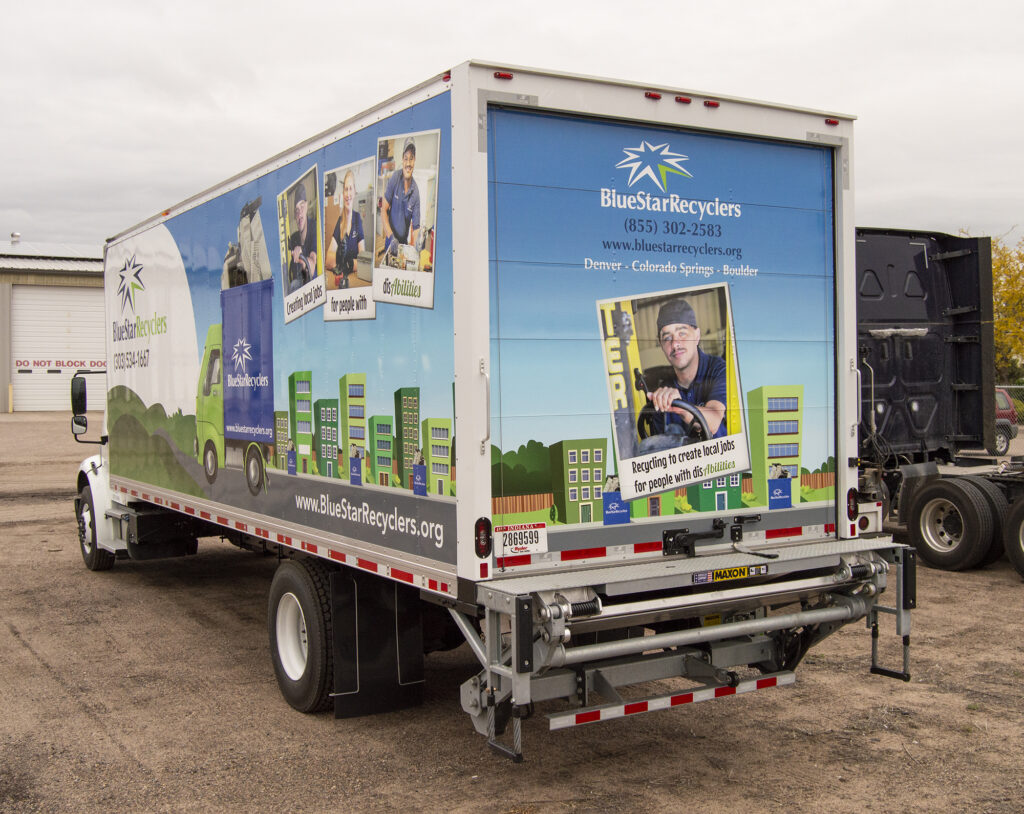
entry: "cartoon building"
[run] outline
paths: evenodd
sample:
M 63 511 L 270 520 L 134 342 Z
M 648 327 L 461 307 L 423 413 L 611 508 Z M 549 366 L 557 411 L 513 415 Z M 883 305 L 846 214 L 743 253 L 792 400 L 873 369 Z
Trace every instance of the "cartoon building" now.
M 313 443 L 317 469 L 320 475 L 328 477 L 339 477 L 338 464 L 338 401 L 334 399 L 320 399 L 314 402 L 314 438 Z
M 557 442 L 549 447 L 551 466 L 551 480 L 554 498 L 554 504 L 559 520 L 566 523 L 602 522 L 603 516 L 603 506 L 602 487 L 604 482 L 607 440 L 601 438 L 568 440 Z
M 412 467 L 417 451 L 420 447 L 419 428 L 419 387 L 399 388 L 394 394 L 395 437 L 396 445 L 394 456 L 398 464 L 398 475 L 400 484 L 405 488 L 412 489 Z
M 676 513 L 675 500 L 676 494 L 675 490 L 633 499 L 630 503 L 630 517 L 635 519 L 671 515 Z
M 430 418 L 422 420 L 423 451 L 427 475 L 427 490 L 429 494 L 445 496 L 450 495 L 451 473 L 451 451 L 452 423 L 450 419 Z
M 393 448 L 393 416 L 382 416 L 378 415 L 370 417 L 368 421 L 369 441 L 368 464 L 373 483 L 382 486 L 390 486 L 392 482 Z
M 308 474 L 313 472 L 312 445 L 312 418 L 311 383 L 312 375 L 311 371 L 296 371 L 289 376 L 289 414 L 291 434 L 296 450 L 296 471 L 300 474 Z
M 357 456 L 365 461 L 366 455 L 366 414 L 365 373 L 349 373 L 339 379 L 339 416 L 338 420 L 339 436 L 338 445 L 344 461 Z M 348 479 L 348 466 L 342 468 L 342 476 Z
M 748 393 L 748 434 L 751 456 L 752 487 L 756 498 L 756 505 L 772 508 L 784 508 L 800 501 L 800 458 L 803 424 L 803 385 L 781 385 L 760 387 Z
M 720 511 L 743 508 L 742 499 L 742 477 L 740 473 L 731 474 L 688 486 L 686 490 L 687 501 L 695 511 Z
M 287 446 L 289 438 L 289 411 L 274 411 L 274 426 L 275 430 L 274 439 L 274 454 L 273 465 L 277 468 L 283 470 L 287 470 Z

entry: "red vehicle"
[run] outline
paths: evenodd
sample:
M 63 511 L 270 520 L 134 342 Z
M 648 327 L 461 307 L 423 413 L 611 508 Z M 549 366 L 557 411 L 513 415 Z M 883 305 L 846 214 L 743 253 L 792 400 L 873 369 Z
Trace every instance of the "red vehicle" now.
M 1018 416 L 1015 404 L 1008 391 L 1003 388 L 996 388 L 996 439 L 995 450 L 998 455 L 1006 455 L 1009 450 L 1010 440 L 1016 437 L 1018 433 Z

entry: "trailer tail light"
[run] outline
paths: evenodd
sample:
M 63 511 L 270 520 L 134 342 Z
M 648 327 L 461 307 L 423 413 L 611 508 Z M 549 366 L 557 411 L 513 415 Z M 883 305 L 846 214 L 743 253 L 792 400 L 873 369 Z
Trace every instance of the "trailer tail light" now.
M 484 559 L 490 556 L 493 547 L 492 526 L 490 519 L 486 517 L 481 517 L 476 521 L 474 534 L 475 544 L 475 552 L 479 558 Z
M 712 100 L 705 100 L 703 103 L 705 107 L 714 109 L 720 107 L 720 103 L 716 101 Z
M 495 71 L 493 75 L 495 79 L 510 80 L 513 78 L 513 74 L 509 72 Z
M 692 100 L 690 97 L 684 96 L 675 96 L 675 102 L 683 104 L 691 104 Z
M 858 494 L 856 489 L 851 488 L 848 491 L 846 499 L 848 520 L 853 521 L 857 518 L 858 512 Z
M 661 100 L 661 94 L 656 92 L 648 91 L 644 94 L 646 99 L 655 100 Z

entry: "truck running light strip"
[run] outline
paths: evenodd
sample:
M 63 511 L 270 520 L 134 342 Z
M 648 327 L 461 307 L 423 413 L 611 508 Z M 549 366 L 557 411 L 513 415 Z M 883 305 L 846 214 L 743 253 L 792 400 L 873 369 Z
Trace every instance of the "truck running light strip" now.
M 777 673 L 741 681 L 735 687 L 710 685 L 685 692 L 652 697 L 647 699 L 619 704 L 601 706 L 581 711 L 573 711 L 548 715 L 550 730 L 562 729 L 585 724 L 625 717 L 631 715 L 667 709 L 678 706 L 724 697 L 743 694 L 763 689 L 791 684 L 795 683 L 795 674 L 789 670 Z

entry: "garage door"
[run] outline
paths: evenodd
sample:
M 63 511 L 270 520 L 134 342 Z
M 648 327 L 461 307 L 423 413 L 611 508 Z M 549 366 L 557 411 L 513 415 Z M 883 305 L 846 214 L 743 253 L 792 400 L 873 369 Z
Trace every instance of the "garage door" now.
M 70 379 L 77 369 L 103 370 L 105 366 L 104 302 L 102 289 L 16 285 L 12 287 L 11 324 L 13 407 L 14 411 L 69 410 Z M 106 376 L 97 375 L 89 377 L 90 410 L 102 410 L 105 404 Z

